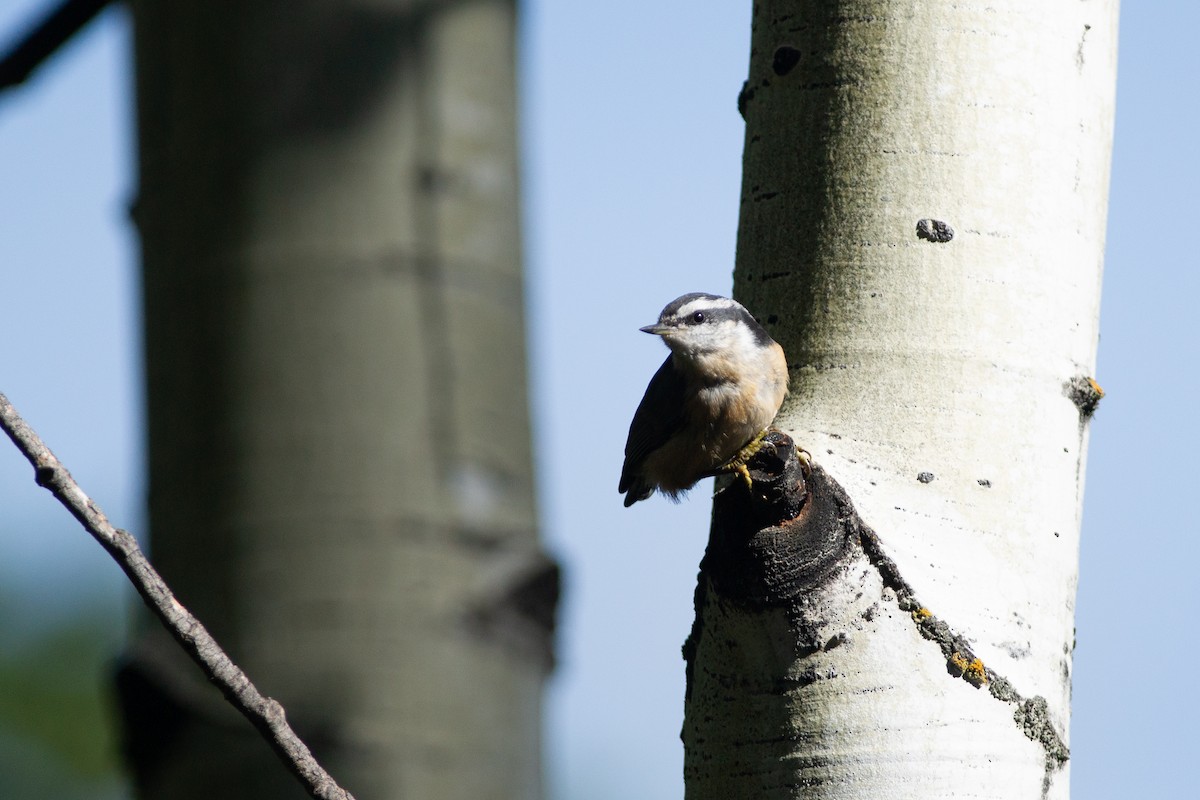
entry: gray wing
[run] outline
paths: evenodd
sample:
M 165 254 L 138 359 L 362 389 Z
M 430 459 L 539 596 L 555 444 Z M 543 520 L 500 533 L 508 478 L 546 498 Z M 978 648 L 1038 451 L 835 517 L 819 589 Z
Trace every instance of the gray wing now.
M 672 357 L 668 356 L 651 380 L 633 418 L 625 447 L 625 457 L 618 489 L 620 493 L 628 493 L 625 499 L 626 506 L 650 496 L 654 489 L 640 474 L 641 465 L 650 454 L 668 441 L 682 426 L 685 385 L 682 376 L 672 367 Z

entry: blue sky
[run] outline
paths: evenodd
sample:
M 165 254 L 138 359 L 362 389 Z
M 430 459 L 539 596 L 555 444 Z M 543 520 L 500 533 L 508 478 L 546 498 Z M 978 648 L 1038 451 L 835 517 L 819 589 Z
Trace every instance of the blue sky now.
M 714 4 L 702 16 L 684 2 L 573 4 L 538 1 L 524 6 L 522 45 L 528 294 L 542 520 L 548 545 L 565 563 L 568 584 L 560 637 L 561 665 L 547 693 L 547 760 L 553 796 L 576 799 L 682 797 L 680 728 L 684 677 L 679 648 L 689 628 L 696 568 L 704 547 L 708 507 L 702 491 L 678 507 L 656 500 L 623 510 L 615 486 L 628 418 L 664 352 L 637 332 L 672 297 L 689 290 L 729 291 L 737 220 L 742 126 L 734 104 L 747 65 L 749 2 Z M 1186 242 L 1196 223 L 1198 113 L 1200 4 L 1151 0 L 1123 5 L 1117 117 L 1098 378 L 1108 393 L 1092 426 L 1079 587 L 1071 769 L 1076 797 L 1187 796 L 1200 706 L 1188 682 L 1198 654 L 1193 614 L 1200 532 L 1190 503 L 1197 355 L 1195 298 L 1200 292 L 1200 261 Z M 126 18 L 109 10 L 28 86 L 0 97 L 0 386 L 119 525 L 143 529 L 136 241 L 125 212 L 133 190 L 131 93 Z M 0 619 L 39 625 L 34 609 L 69 616 L 85 589 L 122 617 L 123 578 L 105 554 L 32 482 L 29 468 L 6 444 L 0 450 Z M 45 0 L 0 0 L 0 34 L 9 33 Z M 577 442 L 581 429 L 593 442 L 581 464 Z M 0 647 L 20 632 L 4 629 Z

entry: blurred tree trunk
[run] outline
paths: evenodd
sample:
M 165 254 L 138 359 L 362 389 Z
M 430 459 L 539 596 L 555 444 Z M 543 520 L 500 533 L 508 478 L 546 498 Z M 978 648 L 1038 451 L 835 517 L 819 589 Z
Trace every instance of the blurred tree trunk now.
M 1096 351 L 1115 78 L 1117 2 L 975 4 L 923 2 L 761 0 L 755 3 L 749 79 L 739 101 L 747 123 L 735 295 L 761 318 L 788 353 L 793 389 L 778 422 L 820 465 L 810 480 L 810 510 L 797 521 L 815 549 L 794 552 L 794 570 L 779 572 L 779 549 L 792 546 L 786 536 L 759 552 L 714 530 L 697 597 L 697 625 L 688 646 L 689 684 L 685 736 L 688 798 L 1066 798 L 1073 615 L 1088 422 L 1100 394 L 1092 379 Z M 737 575 L 730 558 L 754 564 Z
M 384 798 L 541 797 L 540 694 L 549 665 L 558 570 L 538 549 L 526 388 L 516 132 L 514 6 L 510 0 L 169 2 L 134 1 L 141 185 L 135 212 L 143 243 L 152 555 L 169 583 L 264 692 L 283 702 L 290 720 L 331 773 L 361 800 Z M 158 630 L 145 628 L 119 675 L 130 755 L 141 795 L 150 798 L 295 797 L 302 793 L 252 730 L 230 711 Z

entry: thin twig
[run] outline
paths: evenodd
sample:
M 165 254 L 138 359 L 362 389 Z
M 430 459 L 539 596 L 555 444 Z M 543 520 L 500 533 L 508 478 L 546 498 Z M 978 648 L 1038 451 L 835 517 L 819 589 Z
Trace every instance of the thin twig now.
M 0 58 L 0 91 L 21 84 L 34 71 L 109 4 L 110 0 L 64 0 L 27 32 L 25 36 Z
M 82 490 L 37 434 L 19 415 L 4 394 L 0 393 L 0 426 L 34 467 L 36 483 L 50 491 L 117 561 L 146 603 L 204 672 L 226 697 L 260 732 L 313 798 L 320 800 L 354 800 L 320 765 L 286 721 L 283 707 L 273 699 L 263 696 L 242 671 L 233 662 L 196 618 L 177 601 L 163 580 L 150 564 L 132 535 L 111 525 L 103 512 Z

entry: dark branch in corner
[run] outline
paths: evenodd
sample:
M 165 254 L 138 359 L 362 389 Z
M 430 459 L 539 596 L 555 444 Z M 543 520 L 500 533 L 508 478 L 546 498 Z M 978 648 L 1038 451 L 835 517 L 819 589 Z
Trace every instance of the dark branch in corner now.
M 320 800 L 354 800 L 320 765 L 286 721 L 283 707 L 273 699 L 263 696 L 221 648 L 197 619 L 181 605 L 141 551 L 133 535 L 112 526 L 102 511 L 81 489 L 67 470 L 22 418 L 4 395 L 0 392 L 0 426 L 34 467 L 37 483 L 51 492 L 118 563 L 143 599 L 177 641 L 225 696 L 260 732 L 313 798 Z
M 0 91 L 21 84 L 43 63 L 108 5 L 111 0 L 65 0 L 52 10 L 19 41 L 0 58 Z

